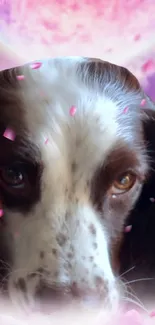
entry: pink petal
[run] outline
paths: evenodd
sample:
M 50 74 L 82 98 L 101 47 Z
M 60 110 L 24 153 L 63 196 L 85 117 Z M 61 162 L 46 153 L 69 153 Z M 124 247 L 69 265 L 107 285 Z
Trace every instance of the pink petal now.
M 136 34 L 134 37 L 134 41 L 136 41 L 140 40 L 141 36 L 141 34 Z
M 75 106 L 71 106 L 70 111 L 69 112 L 71 116 L 74 116 L 76 112 L 76 107 Z
M 45 143 L 46 145 L 49 141 L 48 137 L 45 141 Z
M 146 99 L 142 99 L 140 105 L 143 106 L 146 104 Z
M 154 64 L 153 60 L 149 59 L 149 60 L 145 62 L 142 66 L 142 70 L 143 72 L 147 72 L 153 69 L 154 68 Z
M 155 317 L 155 310 L 150 313 L 150 317 Z
M 155 198 L 151 197 L 149 199 L 153 204 L 155 202 Z
M 2 217 L 4 213 L 3 209 L 0 209 L 0 219 Z
M 35 62 L 33 63 L 29 66 L 33 69 L 39 69 L 41 67 L 42 63 L 40 62 Z
M 125 233 L 129 233 L 131 231 L 132 227 L 132 225 L 129 225 L 125 227 L 124 231 Z
M 18 79 L 16 80 L 24 80 L 25 78 L 25 76 L 23 75 L 19 75 L 15 77 Z
M 7 128 L 3 134 L 4 137 L 12 141 L 14 141 L 16 137 L 15 132 L 11 129 Z
M 123 109 L 123 113 L 126 114 L 128 112 L 129 108 L 128 106 Z

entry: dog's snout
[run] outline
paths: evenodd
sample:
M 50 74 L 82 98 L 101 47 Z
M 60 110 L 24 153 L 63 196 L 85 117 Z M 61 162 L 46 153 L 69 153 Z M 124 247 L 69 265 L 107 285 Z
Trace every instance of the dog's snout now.
M 42 281 L 39 286 L 36 296 L 42 300 L 49 300 L 55 302 L 61 301 L 61 302 L 73 300 L 85 301 L 90 302 L 110 300 L 113 295 L 115 287 L 115 277 L 111 268 L 108 247 L 108 243 L 106 233 L 103 228 L 100 227 L 100 223 L 93 219 L 94 217 L 93 211 L 88 207 L 82 207 L 74 214 L 74 218 L 70 218 L 69 225 L 66 227 L 62 226 L 61 232 L 53 233 L 48 235 L 48 243 L 50 250 L 44 255 L 44 259 L 41 261 L 45 264 L 43 268 L 45 271 L 42 275 L 40 280 Z M 89 221 L 90 215 L 93 222 Z M 85 223 L 83 223 L 83 219 L 85 216 Z
M 84 294 L 84 290 L 81 289 L 83 288 L 79 288 L 76 283 L 72 283 L 69 287 L 69 285 L 60 285 L 60 283 L 58 288 L 58 286 L 54 286 L 50 287 L 48 285 L 41 282 L 38 289 L 36 293 L 37 297 L 41 298 L 42 299 L 49 300 L 47 299 L 54 300 L 67 300 L 67 299 L 80 297 Z
M 80 287 L 79 287 L 77 283 L 75 282 L 74 282 L 70 285 L 60 285 L 59 283 L 59 287 L 53 285 L 52 287 L 48 286 L 48 285 L 41 282 L 38 289 L 37 290 L 36 294 L 39 298 L 44 299 L 50 299 L 54 300 L 59 299 L 61 300 L 65 298 L 65 299 L 73 298 L 79 298 L 83 297 L 87 295 L 95 294 L 95 290 L 93 291 L 87 288 L 88 289 Z
M 111 302 L 112 294 L 114 297 L 114 292 L 112 288 L 110 289 L 103 279 L 98 279 L 100 283 L 100 286 L 98 285 L 93 289 L 86 287 L 79 286 L 78 283 L 74 282 L 72 284 L 68 285 L 62 285 L 58 287 L 53 285 L 54 286 L 50 287 L 46 284 L 41 282 L 36 292 L 36 297 L 39 301 L 49 303 L 51 303 L 55 305 L 65 305 L 72 301 L 80 301 L 84 303 L 85 304 L 93 306 L 91 307 L 96 307 L 106 299 L 107 302 L 107 296 L 110 304 L 112 301 Z M 114 300 L 116 301 L 117 299 L 117 295 L 115 294 Z

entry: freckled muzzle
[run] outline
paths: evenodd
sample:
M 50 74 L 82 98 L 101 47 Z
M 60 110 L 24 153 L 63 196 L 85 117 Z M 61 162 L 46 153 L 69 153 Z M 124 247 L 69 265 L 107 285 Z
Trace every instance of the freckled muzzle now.
M 106 230 L 91 207 L 83 206 L 74 208 L 74 212 L 71 217 L 65 220 L 62 214 L 51 221 L 51 213 L 50 213 L 48 222 L 39 225 L 35 240 L 33 240 L 31 255 L 36 257 L 38 268 L 32 266 L 23 276 L 19 270 L 19 276 L 15 271 L 11 280 L 16 291 L 21 291 L 22 295 L 28 300 L 33 300 L 34 304 L 38 304 L 39 309 L 55 308 L 59 308 L 74 302 L 95 308 L 105 304 L 114 307 L 118 302 L 119 295 L 116 287 L 115 278 L 113 273 L 110 259 L 109 244 Z M 19 283 L 21 276 L 25 281 L 25 287 Z M 40 249 L 38 252 L 38 246 L 34 247 L 34 243 L 39 243 Z M 21 285 L 19 289 L 19 285 L 15 287 L 15 282 Z M 20 264 L 15 267 L 20 269 Z M 33 262 L 33 259 L 29 259 Z
M 100 289 L 99 287 L 95 290 L 91 290 L 82 288 L 78 288 L 77 284 L 73 282 L 70 287 L 68 286 L 59 288 L 57 287 L 50 288 L 42 282 L 40 284 L 36 292 L 36 296 L 35 297 L 38 308 L 44 311 L 57 309 L 64 308 L 69 306 L 73 303 L 74 304 L 79 304 L 84 307 L 91 308 L 99 308 L 104 305 L 108 308 L 113 309 L 117 306 L 119 301 L 119 297 L 118 292 L 115 286 L 111 287 L 105 286 L 104 281 L 100 279 Z
M 45 274 L 44 271 L 36 290 L 35 299 L 39 302 L 39 306 L 44 306 L 46 310 L 48 305 L 53 306 L 52 308 L 63 307 L 72 303 L 77 303 L 92 308 L 97 308 L 105 304 L 110 308 L 114 308 L 118 304 L 119 294 L 115 278 L 113 275 L 110 264 L 108 259 L 106 259 L 108 255 L 105 254 L 105 260 L 100 261 L 100 251 L 97 242 L 94 238 L 94 228 L 91 224 L 88 228 L 91 235 L 90 238 L 92 245 L 92 255 L 89 256 L 91 249 L 87 244 L 89 241 L 85 240 L 85 247 L 81 250 L 80 247 L 76 248 L 73 240 L 70 248 L 67 245 L 67 241 L 64 241 L 64 236 L 58 236 L 59 240 L 58 239 L 59 244 L 63 249 L 62 251 L 57 248 L 54 252 L 57 263 L 57 270 L 55 273 L 55 282 L 51 275 L 51 270 Z M 60 261 L 62 255 L 64 263 L 58 263 L 59 259 Z M 97 236 L 97 232 L 95 232 L 95 236 Z M 103 268 L 100 267 L 102 263 Z

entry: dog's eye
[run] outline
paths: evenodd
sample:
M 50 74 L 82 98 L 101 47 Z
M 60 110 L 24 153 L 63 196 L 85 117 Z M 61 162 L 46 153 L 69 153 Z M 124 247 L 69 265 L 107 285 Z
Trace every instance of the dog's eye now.
M 121 174 L 113 183 L 112 190 L 112 194 L 121 194 L 128 191 L 132 188 L 136 181 L 136 175 L 132 173 L 128 172 L 128 173 Z
M 17 165 L 18 166 L 10 166 L 4 167 L 0 169 L 0 175 L 1 181 L 7 185 L 7 186 L 14 187 L 23 187 L 25 183 L 25 175 L 24 171 L 22 167 Z
M 40 196 L 40 178 L 42 169 L 41 165 L 28 160 L 19 160 L 12 156 L 10 159 L 11 163 L 8 163 L 9 158 L 7 161 L 3 161 L 0 165 L 0 192 L 3 203 L 7 208 L 18 209 L 24 208 L 22 209 L 28 209 L 39 200 Z

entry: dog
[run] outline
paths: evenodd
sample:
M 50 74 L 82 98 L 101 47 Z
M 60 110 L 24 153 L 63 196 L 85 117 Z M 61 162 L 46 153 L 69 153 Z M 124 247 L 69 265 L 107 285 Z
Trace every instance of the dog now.
M 31 63 L 0 72 L 0 191 L 1 203 L 4 213 L 1 219 L 0 251 L 1 255 L 1 283 L 12 300 L 17 299 L 18 304 L 31 306 L 37 302 L 40 306 L 44 301 L 52 303 L 67 303 L 74 299 L 85 301 L 90 297 L 94 302 L 104 301 L 107 305 L 112 306 L 121 299 L 120 271 L 129 267 L 129 255 L 125 258 L 130 246 L 128 242 L 130 234 L 125 234 L 124 229 L 131 220 L 134 209 L 150 176 L 151 162 L 149 144 L 155 134 L 150 132 L 154 127 L 154 104 L 144 92 L 135 76 L 125 68 L 98 59 L 79 57 L 64 57 L 40 61 L 38 66 Z M 14 140 L 4 136 L 9 128 L 14 135 Z

